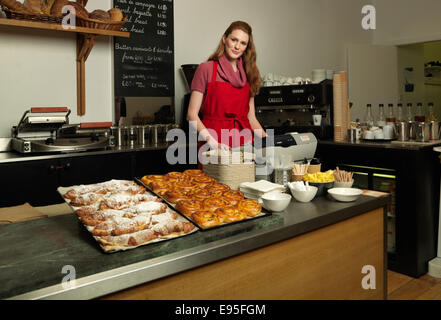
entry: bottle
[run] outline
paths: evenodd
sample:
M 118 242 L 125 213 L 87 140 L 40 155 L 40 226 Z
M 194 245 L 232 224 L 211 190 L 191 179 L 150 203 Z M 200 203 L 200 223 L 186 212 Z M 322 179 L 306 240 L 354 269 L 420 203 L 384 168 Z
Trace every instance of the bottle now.
M 425 118 L 422 107 L 422 103 L 417 103 L 417 108 L 415 116 L 415 121 L 420 122 L 425 122 Z
M 367 106 L 365 120 L 366 125 L 370 128 L 373 127 L 375 122 L 374 117 L 372 111 L 371 104 L 367 104 Z
M 382 127 L 386 125 L 386 120 L 384 110 L 384 106 L 383 104 L 379 104 L 379 115 L 378 119 L 377 124 L 379 127 Z
M 412 103 L 407 103 L 407 115 L 406 117 L 408 121 L 413 121 L 412 110 Z
M 397 106 L 397 117 L 396 121 L 399 122 L 401 122 L 405 120 L 403 114 L 402 103 L 398 103 Z
M 391 123 L 395 123 L 396 120 L 393 109 L 393 104 L 388 104 L 388 110 L 387 114 L 386 121 L 387 124 Z
M 428 121 L 438 121 L 436 115 L 435 117 L 434 111 L 433 102 L 429 102 L 428 105 Z

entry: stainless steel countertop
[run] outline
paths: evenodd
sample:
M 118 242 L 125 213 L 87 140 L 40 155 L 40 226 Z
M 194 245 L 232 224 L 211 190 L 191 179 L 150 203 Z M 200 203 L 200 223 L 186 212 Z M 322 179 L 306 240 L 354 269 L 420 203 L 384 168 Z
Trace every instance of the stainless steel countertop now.
M 98 150 L 81 152 L 63 153 L 30 154 L 22 154 L 14 151 L 4 152 L 0 152 L 0 163 L 9 163 L 25 161 L 31 161 L 53 159 L 63 158 L 70 157 L 78 157 L 94 155 L 99 155 L 115 153 L 134 152 L 139 152 L 151 150 L 159 150 L 168 148 L 172 144 L 168 143 L 161 144 L 130 147 L 128 146 L 118 147 L 114 147 L 103 150 Z
M 206 231 L 201 231 L 179 238 L 122 252 L 107 254 L 101 251 L 73 213 L 50 218 L 0 226 L 0 256 L 4 257 L 1 267 L 0 280 L 0 297 L 11 299 L 91 299 L 119 291 L 249 251 L 300 235 L 386 205 L 389 197 L 378 198 L 362 196 L 354 202 L 348 203 L 337 202 L 324 197 L 319 197 L 308 203 L 291 202 L 288 208 L 283 212 L 233 225 Z M 77 278 L 71 287 L 63 287 L 61 268 L 64 265 L 78 266 Z M 91 269 L 87 275 L 80 276 L 81 266 Z M 42 284 L 48 278 L 49 282 Z

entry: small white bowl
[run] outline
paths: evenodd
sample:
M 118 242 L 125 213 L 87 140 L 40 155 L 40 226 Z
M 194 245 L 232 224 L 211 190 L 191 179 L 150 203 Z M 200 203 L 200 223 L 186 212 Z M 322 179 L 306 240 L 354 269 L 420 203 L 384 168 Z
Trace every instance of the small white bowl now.
M 290 186 L 290 190 L 293 196 L 297 201 L 302 202 L 309 202 L 316 196 L 318 188 L 314 186 L 310 186 L 306 187 L 308 189 L 304 191 L 297 190 L 293 188 L 289 185 Z
M 350 202 L 354 201 L 362 194 L 362 190 L 354 188 L 333 188 L 328 190 L 328 192 L 335 200 L 345 202 Z
M 340 182 L 334 181 L 334 183 L 333 187 L 336 188 L 351 188 L 354 182 L 354 180 L 353 180 L 349 182 Z
M 268 210 L 275 212 L 279 212 L 285 210 L 288 206 L 291 200 L 291 195 L 285 193 L 275 192 L 271 192 L 264 194 L 261 198 L 263 202 L 263 207 Z

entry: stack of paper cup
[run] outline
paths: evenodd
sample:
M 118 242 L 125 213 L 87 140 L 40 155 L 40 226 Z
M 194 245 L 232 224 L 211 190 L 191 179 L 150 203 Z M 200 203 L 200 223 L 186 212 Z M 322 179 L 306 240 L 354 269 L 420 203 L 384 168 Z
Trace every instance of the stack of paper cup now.
M 313 83 L 319 83 L 324 80 L 326 79 L 326 70 L 324 69 L 316 69 L 312 70 L 312 77 L 311 79 Z
M 348 93 L 347 77 L 345 72 L 341 72 L 334 75 L 333 82 L 333 95 L 334 103 L 333 107 L 334 115 L 334 141 L 343 141 L 347 140 L 348 136 L 348 130 L 350 122 L 349 116 L 349 112 Z

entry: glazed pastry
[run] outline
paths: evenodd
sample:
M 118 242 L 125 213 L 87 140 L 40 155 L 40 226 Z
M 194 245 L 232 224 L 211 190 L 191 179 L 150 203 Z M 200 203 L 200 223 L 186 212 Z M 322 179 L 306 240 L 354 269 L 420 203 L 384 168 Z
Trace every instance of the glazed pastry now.
M 141 180 L 145 185 L 149 186 L 150 183 L 156 181 L 161 181 L 166 180 L 164 176 L 160 175 L 147 175 L 143 177 L 142 176 Z
M 198 186 L 192 182 L 188 181 L 178 181 L 174 183 L 173 186 L 174 189 L 178 189 L 182 191 L 189 192 L 196 188 Z
M 247 216 L 245 212 L 241 211 L 235 206 L 228 206 L 221 208 L 217 209 L 215 213 L 221 218 L 223 222 L 228 223 L 235 222 L 243 220 L 247 218 Z
M 229 204 L 226 200 L 219 198 L 215 198 L 211 197 L 206 199 L 203 201 L 203 209 L 205 210 L 214 212 L 215 211 L 219 208 L 225 207 L 229 205 Z
M 190 216 L 194 213 L 202 209 L 202 202 L 197 200 L 180 200 L 176 205 L 176 210 L 177 210 L 186 216 Z
M 179 189 L 173 189 L 175 190 L 170 190 L 166 192 L 165 193 L 163 196 L 165 199 L 171 203 L 176 204 L 178 201 L 183 200 L 188 200 L 189 198 L 183 190 Z
M 183 172 L 184 174 L 189 176 L 191 177 L 202 176 L 206 176 L 206 173 L 199 169 L 188 169 Z
M 219 218 L 217 214 L 211 211 L 199 211 L 197 212 L 192 214 L 191 218 L 199 225 L 204 228 L 210 228 L 221 224 L 221 220 Z
M 238 190 L 229 190 L 231 191 L 227 191 L 222 194 L 222 198 L 226 200 L 231 204 L 229 205 L 235 206 L 239 201 L 244 199 L 244 197 L 243 193 Z
M 238 209 L 242 212 L 246 212 L 247 216 L 253 217 L 257 215 L 261 212 L 262 208 L 261 204 L 257 201 L 249 199 L 245 199 L 240 201 L 237 205 Z
M 166 192 L 170 190 L 170 183 L 166 181 L 154 181 L 149 184 L 150 189 L 154 191 L 155 193 L 161 195 L 159 196 L 163 196 Z
M 196 190 L 192 190 L 188 195 L 191 199 L 196 200 L 202 201 L 206 199 L 211 197 L 212 195 L 210 192 L 204 189 L 194 189 Z
M 170 172 L 166 174 L 165 177 L 167 180 L 172 181 L 188 180 L 189 178 L 188 176 L 181 172 Z
M 229 186 L 224 184 L 214 183 L 216 184 L 209 185 L 206 189 L 214 194 L 218 194 L 219 192 L 223 193 L 227 191 L 231 190 Z
M 212 178 L 208 176 L 197 176 L 192 178 L 192 182 L 193 182 L 199 186 L 199 187 L 204 188 L 211 185 L 215 183 L 217 183 L 216 179 Z

